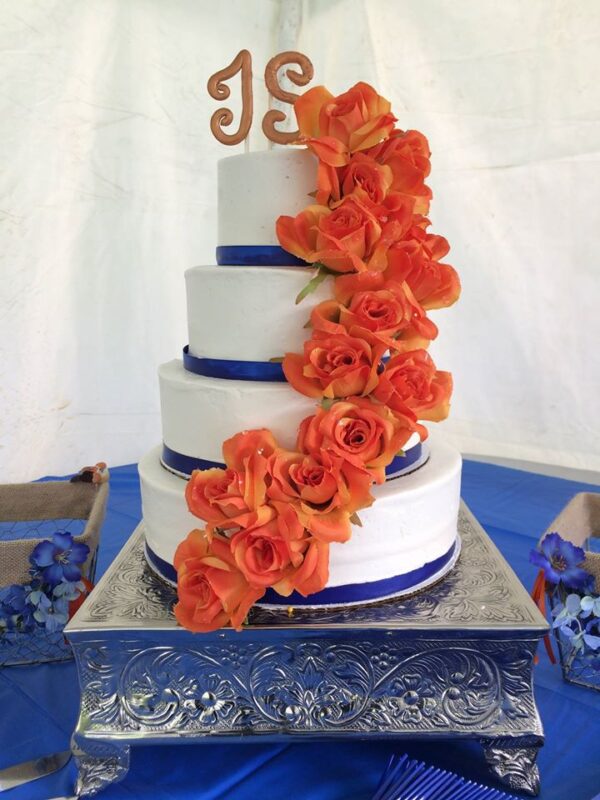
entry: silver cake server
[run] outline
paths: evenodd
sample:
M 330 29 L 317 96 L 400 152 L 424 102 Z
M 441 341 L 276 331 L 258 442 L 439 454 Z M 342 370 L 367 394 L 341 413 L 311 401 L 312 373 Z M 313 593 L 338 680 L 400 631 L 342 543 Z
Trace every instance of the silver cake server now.
M 67 764 L 71 757 L 71 750 L 65 750 L 11 766 L 7 768 L 0 770 L 0 792 L 17 787 L 23 784 L 43 777 L 59 770 Z

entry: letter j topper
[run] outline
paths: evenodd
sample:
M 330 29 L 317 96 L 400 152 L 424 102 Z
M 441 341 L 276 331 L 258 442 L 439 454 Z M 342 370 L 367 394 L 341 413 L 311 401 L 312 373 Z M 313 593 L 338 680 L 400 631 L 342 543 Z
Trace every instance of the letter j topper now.
M 210 121 L 210 128 L 217 141 L 227 145 L 236 145 L 247 139 L 253 120 L 252 59 L 249 50 L 241 50 L 229 65 L 218 71 L 209 78 L 207 86 L 210 96 L 216 100 L 226 100 L 232 92 L 226 82 L 240 73 L 241 83 L 242 111 L 237 131 L 230 133 L 225 131 L 234 121 L 234 115 L 230 108 L 224 107 L 217 109 L 213 114 Z M 274 56 L 267 63 L 264 74 L 270 106 L 273 98 L 281 103 L 293 105 L 298 95 L 282 88 L 278 79 L 278 70 L 287 65 L 296 65 L 300 70 L 289 68 L 284 73 L 295 86 L 304 87 L 313 79 L 314 71 L 311 61 L 303 54 L 293 51 L 285 51 Z M 298 130 L 286 132 L 278 130 L 275 125 L 287 119 L 286 112 L 271 107 L 264 116 L 262 122 L 262 130 L 269 141 L 279 144 L 288 144 L 298 140 L 300 134 Z

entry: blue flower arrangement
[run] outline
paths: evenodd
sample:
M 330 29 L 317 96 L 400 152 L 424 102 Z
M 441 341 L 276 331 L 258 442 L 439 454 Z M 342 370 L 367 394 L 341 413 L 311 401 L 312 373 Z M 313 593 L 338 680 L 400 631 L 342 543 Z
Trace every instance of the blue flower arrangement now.
M 89 555 L 89 546 L 75 541 L 69 532 L 54 533 L 51 540 L 45 540 L 37 544 L 30 556 L 30 571 L 31 579 L 28 584 L 14 584 L 0 588 L 0 637 L 7 633 L 29 633 L 40 627 L 51 634 L 61 630 L 69 619 L 69 604 L 81 596 L 86 590 L 82 577 L 82 568 Z
M 552 626 L 558 636 L 565 675 L 568 676 L 576 660 L 580 661 L 578 670 L 586 672 L 587 680 L 577 680 L 600 689 L 595 683 L 600 682 L 600 596 L 594 594 L 595 578 L 582 567 L 586 557 L 583 549 L 564 539 L 557 532 L 546 534 L 538 549 L 531 550 L 530 561 L 541 569 L 532 595 L 544 610 L 543 596 L 547 593 L 552 609 Z M 590 671 L 598 677 L 592 683 L 588 683 Z
M 580 591 L 592 591 L 595 578 L 580 566 L 585 561 L 585 550 L 565 540 L 557 533 L 553 532 L 546 535 L 540 545 L 540 550 L 532 549 L 529 560 L 544 571 L 546 583 L 552 585 Z

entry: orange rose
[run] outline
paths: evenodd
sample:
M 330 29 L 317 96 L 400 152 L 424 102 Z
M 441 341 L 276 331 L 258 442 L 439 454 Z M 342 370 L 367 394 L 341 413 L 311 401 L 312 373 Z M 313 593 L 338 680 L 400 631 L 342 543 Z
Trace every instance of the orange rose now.
M 356 153 L 351 158 L 349 163 L 341 172 L 340 178 L 342 195 L 346 196 L 354 193 L 364 197 L 375 204 L 382 203 L 392 183 L 393 178 L 391 168 L 378 164 L 374 159 L 363 153 Z
M 218 629 L 229 623 L 239 631 L 250 608 L 264 593 L 264 588 L 249 585 L 242 574 L 236 567 L 232 557 L 228 540 L 220 536 L 213 536 L 210 542 L 204 531 L 193 530 L 177 549 L 174 562 L 178 578 L 178 601 L 174 608 L 175 617 L 183 627 L 195 632 L 206 632 Z
M 348 273 L 371 271 L 383 271 L 387 266 L 387 250 L 409 230 L 413 217 L 414 200 L 396 192 L 384 198 L 383 203 L 376 205 L 372 203 L 365 192 L 358 192 L 342 199 L 333 210 L 317 205 L 309 206 L 295 217 L 279 216 L 276 225 L 277 238 L 285 250 L 310 263 L 319 262 L 333 272 Z
M 339 202 L 342 197 L 354 194 L 375 204 L 382 203 L 392 183 L 393 178 L 391 168 L 378 163 L 372 158 L 364 153 L 359 152 L 350 156 L 348 165 L 341 168 L 334 168 L 320 161 L 317 176 L 317 189 L 316 200 L 322 205 L 327 205 L 331 200 L 334 204 Z
M 311 322 L 315 331 L 324 335 L 339 335 L 344 333 L 376 342 L 387 349 L 402 350 L 425 346 L 437 336 L 437 328 L 414 298 L 407 284 L 385 279 L 388 273 L 369 272 L 355 275 L 339 276 L 334 285 L 335 300 L 325 301 L 316 306 L 311 313 Z
M 280 216 L 276 222 L 276 233 L 282 248 L 296 256 L 310 263 L 317 261 L 317 239 L 319 227 L 319 222 L 322 217 L 331 213 L 329 207 L 318 205 L 312 205 L 307 207 L 295 217 L 287 216 Z
M 335 97 L 323 86 L 314 87 L 303 94 L 295 101 L 294 108 L 302 140 L 306 142 L 321 160 L 334 166 L 340 166 L 347 161 L 351 153 L 371 147 L 387 137 L 393 128 L 395 118 L 390 112 L 390 103 L 379 95 L 370 85 L 360 82 L 344 93 Z
M 272 433 L 267 428 L 239 432 L 223 443 L 223 457 L 227 466 L 237 471 L 247 470 L 249 465 L 257 456 L 268 458 L 277 448 L 277 443 Z
M 276 441 L 269 430 L 261 429 L 239 433 L 224 442 L 223 453 L 227 468 L 214 468 L 206 470 L 195 470 L 188 481 L 185 494 L 188 507 L 191 513 L 208 523 L 209 533 L 216 527 L 226 530 L 244 527 L 255 521 L 265 522 L 273 516 L 273 511 L 265 505 L 266 491 L 267 459 L 276 448 Z
M 316 242 L 317 250 L 317 260 L 337 272 L 350 272 L 366 270 L 368 262 L 381 237 L 382 230 L 376 219 L 367 206 L 355 198 L 350 197 L 343 200 L 341 204 L 328 215 L 323 215 L 319 220 L 319 228 Z
M 377 383 L 377 374 L 385 348 L 385 345 L 372 345 L 363 339 L 349 336 L 344 333 L 328 336 L 317 336 L 305 342 L 303 355 L 290 353 L 286 354 L 282 365 L 286 379 L 297 391 L 310 397 L 340 398 L 371 393 Z
M 306 453 L 317 453 L 327 449 L 356 465 L 367 469 L 374 479 L 379 483 L 385 482 L 385 468 L 395 457 L 418 426 L 413 414 L 397 416 L 388 408 L 367 398 L 356 397 L 344 402 L 337 402 L 327 410 L 320 408 L 315 415 L 307 418 L 301 423 L 298 435 L 298 449 Z
M 417 350 L 397 355 L 388 361 L 382 374 L 374 394 L 376 398 L 394 410 L 403 413 L 412 412 L 421 420 L 440 421 L 447 417 L 449 410 L 449 403 L 452 390 L 452 377 L 450 373 L 436 370 L 434 362 L 425 350 Z
M 459 298 L 461 288 L 459 278 L 452 266 L 439 262 L 449 251 L 448 242 L 442 237 L 427 233 L 422 226 L 430 224 L 427 219 L 420 224 L 413 226 L 403 240 L 395 242 L 387 251 L 388 266 L 385 274 L 393 280 L 404 281 L 409 285 L 417 301 L 426 309 L 434 309 L 450 306 Z
M 268 490 L 269 496 L 279 510 L 281 503 L 293 503 L 301 523 L 315 536 L 325 541 L 345 541 L 351 536 L 349 518 L 352 513 L 371 504 L 373 500 L 370 494 L 371 476 L 362 468 L 330 452 L 324 450 L 315 453 L 307 454 L 280 451 L 274 454 L 270 461 L 270 472 L 272 480 Z
M 203 470 L 195 470 L 187 484 L 185 495 L 189 510 L 196 516 L 209 523 L 217 524 L 225 519 L 232 518 L 249 511 L 243 497 L 243 477 L 234 470 L 217 468 Z
M 328 561 L 329 547 L 328 543 L 315 538 L 301 524 L 292 506 L 287 503 L 282 503 L 278 505 L 278 517 L 263 526 L 254 526 L 239 532 L 231 539 L 231 551 L 238 566 L 251 585 L 271 587 L 281 595 L 288 596 L 294 589 L 305 595 L 321 590 L 326 585 L 328 578 Z
M 285 250 L 310 263 L 319 262 L 335 272 L 358 272 L 373 269 L 383 270 L 387 265 L 385 252 L 395 239 L 383 235 L 381 226 L 368 204 L 354 197 L 344 198 L 340 205 L 333 211 L 323 206 L 309 206 L 294 218 L 286 216 L 279 217 L 276 224 L 276 230 L 279 242 Z
M 231 538 L 231 550 L 236 564 L 250 584 L 265 587 L 272 586 L 277 590 L 278 584 L 290 576 L 292 570 L 302 563 L 304 552 L 308 545 L 307 536 L 305 530 L 290 505 L 281 505 L 278 516 L 263 525 L 258 524 L 239 531 Z
M 418 131 L 408 131 L 394 130 L 387 139 L 369 150 L 368 155 L 380 164 L 387 166 L 391 169 L 393 178 L 390 190 L 411 196 L 416 199 L 415 213 L 427 213 L 432 194 L 424 182 L 430 171 L 430 151 L 426 137 Z

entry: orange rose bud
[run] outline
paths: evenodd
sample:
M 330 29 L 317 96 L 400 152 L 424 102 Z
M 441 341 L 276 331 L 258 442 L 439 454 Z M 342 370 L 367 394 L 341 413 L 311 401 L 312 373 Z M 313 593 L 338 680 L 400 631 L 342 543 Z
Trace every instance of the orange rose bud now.
M 336 300 L 323 302 L 315 307 L 311 314 L 311 324 L 317 333 L 325 335 L 339 335 L 345 333 L 372 341 L 392 350 L 404 350 L 426 345 L 437 336 L 437 328 L 414 298 L 407 284 L 402 284 L 386 279 L 387 273 L 368 272 L 355 275 L 341 276 L 336 279 L 334 289 Z
M 450 373 L 436 370 L 434 362 L 425 350 L 417 350 L 397 355 L 390 359 L 386 365 L 374 394 L 375 397 L 395 411 L 402 413 L 413 413 L 419 420 L 440 421 L 446 418 L 449 412 L 450 397 L 452 392 L 452 377 Z
M 312 453 L 327 449 L 356 465 L 367 470 L 378 483 L 385 482 L 385 468 L 394 458 L 411 436 L 419 427 L 413 414 L 409 412 L 405 415 L 394 414 L 391 409 L 368 398 L 355 397 L 334 404 L 329 410 L 319 409 L 316 414 L 305 419 L 301 424 L 298 436 L 298 450 L 307 453 Z
M 303 139 L 317 154 L 320 159 L 335 166 L 340 166 L 340 158 L 345 154 L 348 158 L 350 153 L 372 147 L 389 135 L 393 128 L 395 118 L 390 111 L 390 103 L 379 95 L 370 85 L 360 82 L 338 97 L 334 97 L 322 86 L 313 87 L 297 99 L 294 106 L 300 132 Z M 321 144 L 323 139 L 334 139 L 344 147 L 341 152 L 332 151 L 331 146 L 324 151 Z
M 310 397 L 342 398 L 356 395 L 371 394 L 377 383 L 377 374 L 385 348 L 385 345 L 372 345 L 363 339 L 342 334 L 330 336 L 315 337 L 305 342 L 303 355 L 286 353 L 282 366 L 286 379 L 297 391 Z
M 358 509 L 370 506 L 374 499 L 370 496 L 371 476 L 362 468 L 332 453 L 325 451 L 309 454 L 280 451 L 273 455 L 270 464 L 271 484 L 268 490 L 269 497 L 279 510 L 281 503 L 292 503 L 300 521 L 312 534 L 325 541 L 346 541 L 350 535 L 349 516 Z
M 175 617 L 183 627 L 195 632 L 206 632 L 218 629 L 229 623 L 236 629 L 240 628 L 250 608 L 264 593 L 264 588 L 249 585 L 242 574 L 235 566 L 231 553 L 229 543 L 224 537 L 214 536 L 210 541 L 203 531 L 193 530 L 177 549 L 174 561 L 178 576 L 178 602 L 174 608 Z
M 414 225 L 405 239 L 396 242 L 387 250 L 387 263 L 386 276 L 393 280 L 407 283 L 419 303 L 427 310 L 450 306 L 459 298 L 461 288 L 458 274 L 450 265 L 441 263 L 439 259 L 444 257 L 449 250 L 449 245 L 443 237 L 427 233 L 421 225 Z M 423 225 L 429 225 L 428 220 L 424 220 Z

